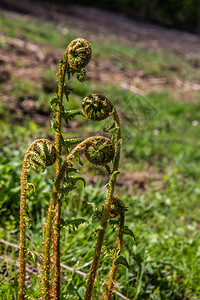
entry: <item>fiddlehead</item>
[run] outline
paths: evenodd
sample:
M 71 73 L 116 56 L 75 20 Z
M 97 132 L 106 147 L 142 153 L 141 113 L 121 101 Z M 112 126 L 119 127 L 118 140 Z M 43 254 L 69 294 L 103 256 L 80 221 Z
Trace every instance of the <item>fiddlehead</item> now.
M 70 161 L 76 157 L 77 153 L 83 151 L 87 160 L 93 164 L 98 165 L 103 165 L 109 163 L 113 158 L 115 153 L 113 144 L 110 139 L 102 136 L 93 136 L 95 137 L 90 137 L 84 140 L 73 149 L 66 159 L 68 161 Z
M 110 203 L 109 219 L 110 218 L 114 218 L 123 213 L 124 213 L 125 209 L 126 209 L 122 201 L 117 197 L 113 197 Z
M 89 119 L 95 121 L 100 121 L 106 119 L 111 113 L 113 109 L 113 107 L 110 101 L 104 96 L 96 93 L 97 94 L 91 94 L 84 98 L 82 102 L 82 109 L 83 115 L 87 117 Z
M 97 138 L 92 140 L 91 143 L 89 140 L 85 147 L 84 151 L 85 157 L 86 155 L 87 160 L 94 164 L 99 165 L 105 165 L 112 161 L 112 160 L 114 156 L 114 148 L 112 143 L 108 138 L 102 137 L 97 137 Z
M 19 259 L 20 263 L 19 280 L 19 285 L 18 300 L 25 300 L 25 290 L 26 268 L 26 201 L 28 189 L 28 175 L 30 172 L 31 168 L 38 170 L 41 168 L 43 172 L 46 167 L 52 165 L 55 161 L 56 157 L 56 153 L 54 145 L 49 141 L 45 139 L 40 139 L 33 142 L 28 148 L 25 154 L 23 162 L 21 177 L 21 184 L 20 207 L 20 248 Z
M 92 53 L 90 45 L 86 40 L 81 38 L 77 38 L 70 42 L 70 43 L 67 48 L 67 59 L 70 67 L 75 70 L 80 70 L 84 68 L 89 62 L 91 58 L 91 53 Z
M 55 147 L 52 143 L 47 140 L 43 139 L 44 140 L 38 140 L 38 142 L 34 144 L 34 145 L 31 150 L 28 154 L 29 162 L 29 166 L 36 170 L 37 172 L 41 168 L 42 172 L 43 171 L 47 168 L 46 167 L 50 166 L 54 164 L 56 160 L 56 151 Z

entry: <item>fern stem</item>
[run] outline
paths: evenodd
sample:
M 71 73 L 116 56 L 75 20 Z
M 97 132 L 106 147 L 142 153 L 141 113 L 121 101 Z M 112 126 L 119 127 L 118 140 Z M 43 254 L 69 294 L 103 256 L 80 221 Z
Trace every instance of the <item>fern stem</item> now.
M 61 110 L 62 112 L 63 98 L 64 92 L 65 78 L 68 64 L 66 58 L 66 54 L 65 52 L 63 63 L 60 64 L 60 68 L 58 74 L 59 78 L 58 93 L 58 102 L 56 112 L 56 118 L 57 130 L 55 136 L 55 142 L 58 158 L 57 156 L 56 167 L 56 174 L 58 174 L 61 166 L 62 161 L 61 157 L 62 149 L 61 128 L 62 117 Z
M 125 216 L 124 211 L 122 211 L 120 216 L 119 223 L 119 227 L 117 232 L 117 236 L 116 245 L 112 259 L 112 263 L 109 274 L 108 279 L 106 283 L 106 291 L 103 297 L 104 297 L 104 300 L 112 300 L 113 296 L 113 290 L 116 276 L 118 268 L 118 264 L 115 264 L 115 260 L 121 253 L 123 241 L 123 235 L 122 230 L 124 226 Z
M 100 221 L 100 228 L 98 235 L 94 253 L 93 260 L 87 282 L 85 295 L 84 300 L 90 300 L 92 296 L 92 293 L 95 279 L 99 264 L 100 254 L 101 256 L 101 251 L 107 226 L 107 224 L 109 216 L 110 204 L 112 200 L 116 181 L 117 176 L 118 175 L 114 176 L 110 183 L 110 185 L 107 197 L 104 204 L 102 215 L 102 217 Z M 116 149 L 115 150 L 116 153 L 113 162 L 113 171 L 111 175 L 111 179 L 113 174 L 118 171 L 120 158 L 120 149 L 121 131 L 119 118 L 117 113 L 115 109 L 113 113 L 116 131 L 114 141 Z
M 25 221 L 26 203 L 26 199 L 27 189 L 26 191 L 27 185 L 27 175 L 28 159 L 27 155 L 25 155 L 23 163 L 22 171 L 21 176 L 21 187 L 20 208 L 20 246 L 19 259 L 20 263 L 19 274 L 19 283 L 18 300 L 24 300 L 25 298 L 25 290 L 26 270 L 26 225 Z
M 43 278 L 43 300 L 47 300 L 51 299 L 50 290 L 51 286 L 50 285 L 50 260 L 51 262 L 50 255 L 51 244 L 52 226 L 54 214 L 54 209 L 57 202 L 59 189 L 63 179 L 68 167 L 68 163 L 69 162 L 65 161 L 60 169 L 59 173 L 57 173 L 57 175 L 53 188 L 52 194 L 50 199 L 49 210 L 48 208 L 47 218 L 44 236 L 44 253 Z
M 25 299 L 25 295 L 26 269 L 26 221 L 25 217 L 26 213 L 26 202 L 27 194 L 28 174 L 30 170 L 29 159 L 32 150 L 36 144 L 43 142 L 49 143 L 49 141 L 45 139 L 37 139 L 39 140 L 34 141 L 28 148 L 25 153 L 23 162 L 21 175 L 21 179 L 20 183 L 21 183 L 20 204 L 20 239 L 19 264 L 20 264 L 19 271 L 19 283 L 18 296 L 18 300 L 23 300 Z
M 46 300 L 50 300 L 50 259 L 51 239 L 52 224 L 53 216 L 53 212 L 54 204 L 57 198 L 57 192 L 54 190 L 52 193 L 50 200 L 49 207 L 47 215 L 47 219 L 45 228 L 44 237 L 44 245 L 43 243 L 44 248 L 43 257 L 44 255 L 43 274 L 43 298 L 41 299 Z
M 58 74 L 59 78 L 58 93 L 58 101 L 59 99 L 57 106 L 56 115 L 57 131 L 55 135 L 55 144 L 57 152 L 56 171 L 56 175 L 59 174 L 61 166 L 62 160 L 61 156 L 62 152 L 62 146 L 61 127 L 62 117 L 61 113 L 63 108 L 63 100 L 65 80 L 66 73 L 68 64 L 66 58 L 66 54 L 65 52 L 63 61 L 60 65 L 60 68 Z M 53 267 L 53 299 L 58 300 L 60 299 L 60 229 L 61 207 L 61 203 L 62 202 L 58 201 L 55 205 L 54 225 L 53 236 L 53 254 L 54 252 L 53 259 L 54 262 Z
M 53 228 L 53 250 L 54 254 L 53 265 L 53 292 L 52 290 L 53 298 L 55 300 L 59 300 L 60 294 L 60 230 L 61 210 L 61 201 L 59 200 L 57 200 L 55 207 L 54 223 Z

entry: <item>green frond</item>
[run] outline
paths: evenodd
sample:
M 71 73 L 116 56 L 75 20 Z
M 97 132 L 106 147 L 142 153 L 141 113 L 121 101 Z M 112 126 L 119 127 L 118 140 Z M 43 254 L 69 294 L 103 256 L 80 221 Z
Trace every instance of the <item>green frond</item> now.
M 80 166 L 83 166 L 83 163 L 80 157 L 80 153 L 78 151 L 75 155 L 75 158 L 77 162 L 78 162 Z
M 82 115 L 82 111 L 80 110 L 66 110 L 62 112 L 62 114 L 63 118 L 67 125 L 69 124 L 69 120 L 70 121 L 76 117 L 78 115 Z
M 97 219 L 100 220 L 102 216 L 102 209 L 100 210 L 96 204 L 92 202 L 90 202 L 86 203 L 92 206 L 93 215 L 92 213 L 92 218 L 93 220 Z
M 105 166 L 106 171 L 108 175 L 109 176 L 110 176 L 112 172 L 110 167 L 107 163 Z
M 45 154 L 46 154 L 45 158 L 46 166 L 50 166 L 53 165 L 56 159 L 56 150 L 54 145 L 52 144 L 47 144 L 47 150 Z
M 80 219 L 68 220 L 63 220 L 62 218 L 61 223 L 61 227 L 67 228 L 69 231 L 70 232 L 72 231 L 70 230 L 75 231 L 77 229 L 78 229 L 79 226 L 83 224 L 88 224 L 90 223 L 86 220 L 82 218 L 78 218 Z
M 26 295 L 26 299 L 29 300 L 36 300 L 38 299 L 34 297 L 29 295 Z
M 67 172 L 68 174 L 73 173 L 78 173 L 81 172 L 77 169 L 73 167 L 68 167 Z
M 50 98 L 50 103 L 52 107 L 53 111 L 55 106 L 56 107 L 59 101 L 58 96 L 56 93 L 54 96 Z
M 40 157 L 44 159 L 46 155 L 47 149 L 46 143 L 42 141 L 43 142 L 36 143 L 32 150 L 32 151 L 37 153 Z
M 59 193 L 61 196 L 62 201 L 64 197 L 65 200 L 65 198 L 72 190 L 76 189 L 76 186 L 68 184 L 69 185 L 63 186 L 63 187 L 59 189 Z
M 37 171 L 39 171 L 40 167 L 42 170 L 43 171 L 44 171 L 46 167 L 46 165 L 43 159 L 37 152 L 33 151 L 30 152 L 29 160 L 30 166 Z
M 52 130 L 59 133 L 59 129 L 58 131 L 59 126 L 58 123 L 55 118 L 51 121 L 51 126 Z
M 69 97 L 70 91 L 65 83 L 64 88 L 64 93 L 67 101 L 69 101 Z
M 115 125 L 115 123 L 112 124 L 107 126 L 103 128 L 103 131 L 109 133 L 113 134 L 113 132 L 114 134 L 116 130 Z
M 135 234 L 133 232 L 128 226 L 124 226 L 121 230 L 122 233 L 126 235 L 128 235 L 133 238 L 136 244 L 137 244 Z
M 103 231 L 105 229 L 100 225 L 98 225 L 92 232 L 93 235 L 96 235 L 99 231 Z
M 82 181 L 84 185 L 84 188 L 86 186 L 86 182 L 84 178 L 80 176 L 71 176 L 73 175 L 67 177 L 67 182 L 68 180 L 69 184 L 75 185 L 78 181 Z
M 37 256 L 35 252 L 29 249 L 26 250 L 28 256 L 32 259 L 35 264 L 38 260 L 37 257 Z
M 67 153 L 68 154 L 70 150 L 71 147 L 78 144 L 82 142 L 84 140 L 81 138 L 74 138 L 70 139 L 67 139 L 63 141 L 63 145 Z
M 86 80 L 86 73 L 85 69 L 81 69 L 77 74 L 76 78 L 77 78 L 78 81 L 83 82 Z
M 120 255 L 120 256 L 117 257 L 114 262 L 116 266 L 117 265 L 122 265 L 129 269 L 129 265 L 125 257 L 124 257 Z
M 113 182 L 113 180 L 114 182 L 117 176 L 120 172 L 118 171 L 114 171 L 111 176 L 109 182 L 104 186 L 106 187 L 107 186 L 111 186 Z
M 33 227 L 32 226 L 32 221 L 27 212 L 24 214 L 24 219 L 26 223 L 28 223 L 29 228 Z
M 36 186 L 32 183 L 27 183 L 27 192 L 31 193 L 33 190 L 33 192 L 36 196 Z

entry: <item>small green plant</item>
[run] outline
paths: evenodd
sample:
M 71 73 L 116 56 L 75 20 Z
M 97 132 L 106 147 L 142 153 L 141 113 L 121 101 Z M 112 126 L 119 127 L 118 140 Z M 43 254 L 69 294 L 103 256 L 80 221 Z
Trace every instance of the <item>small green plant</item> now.
M 119 117 L 115 108 L 107 98 L 97 93 L 89 95 L 83 99 L 81 110 L 67 110 L 65 107 L 69 99 L 70 91 L 66 83 L 66 76 L 69 81 L 72 76 L 76 76 L 79 81 L 84 81 L 86 77 L 85 67 L 91 59 L 91 48 L 89 43 L 83 39 L 79 38 L 72 41 L 67 48 L 62 61 L 61 59 L 58 74 L 58 91 L 50 102 L 54 117 L 52 121 L 52 128 L 55 134 L 55 143 L 45 139 L 35 140 L 26 151 L 24 158 L 21 176 L 20 223 L 20 251 L 19 258 L 20 262 L 19 283 L 18 300 L 22 300 L 27 298 L 26 287 L 26 263 L 27 259 L 26 238 L 26 223 L 31 221 L 28 215 L 26 200 L 29 196 L 31 190 L 36 191 L 36 187 L 30 182 L 30 171 L 33 169 L 37 171 L 44 170 L 55 163 L 56 167 L 56 173 L 50 198 L 45 227 L 44 231 L 43 252 L 42 285 L 41 296 L 43 300 L 60 299 L 60 255 L 60 233 L 63 226 L 73 226 L 77 227 L 87 220 L 79 219 L 64 222 L 61 217 L 62 211 L 62 199 L 76 187 L 76 183 L 80 180 L 85 181 L 82 177 L 77 175 L 77 170 L 74 165 L 74 161 L 78 161 L 81 166 L 80 154 L 83 152 L 87 160 L 94 165 L 102 165 L 105 169 L 108 175 L 108 191 L 102 211 L 100 213 L 100 224 L 97 229 L 98 233 L 90 272 L 88 276 L 85 296 L 85 300 L 91 299 L 95 279 L 99 265 L 99 262 L 108 221 L 118 217 L 113 223 L 118 229 L 116 233 L 116 243 L 113 255 L 113 260 L 105 287 L 104 299 L 112 299 L 112 291 L 114 286 L 115 278 L 119 264 L 128 265 L 126 259 L 121 255 L 121 251 L 123 240 L 123 233 L 133 235 L 132 231 L 125 225 L 125 212 L 126 208 L 120 199 L 114 196 L 114 191 L 119 167 L 121 140 L 121 133 Z M 103 136 L 95 136 L 84 139 L 79 138 L 65 139 L 62 130 L 62 124 L 63 120 L 67 124 L 78 115 L 82 115 L 92 121 L 101 121 L 109 117 L 113 117 L 113 124 L 105 130 L 111 137 L 110 139 Z M 53 249 L 53 257 L 51 260 L 51 246 Z

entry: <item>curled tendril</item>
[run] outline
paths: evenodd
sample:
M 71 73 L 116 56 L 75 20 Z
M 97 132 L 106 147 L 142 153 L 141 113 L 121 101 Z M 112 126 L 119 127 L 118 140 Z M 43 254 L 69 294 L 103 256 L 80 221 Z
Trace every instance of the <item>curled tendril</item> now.
M 32 168 L 36 170 L 37 171 L 41 168 L 43 172 L 46 168 L 47 167 L 53 165 L 56 159 L 56 149 L 54 145 L 49 141 L 45 139 L 42 139 L 35 142 L 31 150 L 28 154 L 29 162 L 29 168 Z
M 112 218 L 118 217 L 116 216 L 123 214 L 126 209 L 122 201 L 117 197 L 113 197 L 110 205 L 109 217 Z
M 89 62 L 91 58 L 91 53 L 92 53 L 90 45 L 86 40 L 81 38 L 78 38 L 71 41 L 67 48 L 67 54 L 68 62 L 71 68 L 75 70 L 80 70 L 84 68 Z
M 98 121 L 106 119 L 109 116 L 113 109 L 113 107 L 110 101 L 104 96 L 97 93 L 95 94 L 91 94 L 84 98 L 82 102 L 82 109 L 83 115 L 84 115 L 89 119 L 94 121 Z
M 103 137 L 98 137 L 94 139 L 94 137 L 90 142 L 89 138 L 85 146 L 84 151 L 85 157 L 86 155 L 87 160 L 94 164 L 99 165 L 103 165 L 107 164 L 113 159 L 114 155 L 114 148 L 112 143 L 110 139 Z

